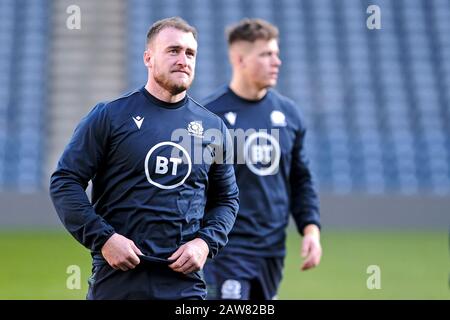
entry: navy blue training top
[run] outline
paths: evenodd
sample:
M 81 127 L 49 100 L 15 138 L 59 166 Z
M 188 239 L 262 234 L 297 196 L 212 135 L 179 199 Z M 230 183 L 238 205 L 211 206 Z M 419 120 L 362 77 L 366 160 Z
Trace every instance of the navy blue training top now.
M 209 257 L 213 257 L 227 243 L 227 235 L 233 226 L 238 208 L 238 190 L 232 165 L 216 160 L 219 155 L 225 159 L 231 157 L 225 139 L 214 139 L 205 134 L 211 129 L 218 131 L 226 138 L 228 132 L 222 120 L 187 96 L 178 103 L 166 103 L 151 95 L 144 87 L 110 102 L 98 104 L 80 123 L 75 130 L 70 142 L 65 149 L 51 178 L 50 193 L 55 208 L 64 226 L 78 241 L 91 250 L 93 257 L 98 257 L 104 243 L 116 232 L 134 241 L 144 254 L 167 259 L 181 244 L 198 237 L 204 239 L 210 248 Z M 91 204 L 84 192 L 91 178 L 93 183 Z M 195 151 L 203 151 L 203 157 L 199 158 Z
M 305 152 L 304 141 L 306 131 L 299 108 L 294 102 L 271 89 L 267 93 L 261 100 L 255 101 L 246 100 L 236 95 L 228 86 L 223 86 L 202 102 L 204 106 L 221 117 L 225 122 L 234 138 L 235 172 L 240 192 L 240 206 L 236 222 L 229 236 L 229 243 L 222 252 L 275 257 L 285 255 L 285 231 L 291 212 L 299 231 L 303 236 L 303 229 L 308 224 L 316 224 L 320 229 L 319 214 L 319 201 Z M 245 137 L 241 138 L 244 131 Z

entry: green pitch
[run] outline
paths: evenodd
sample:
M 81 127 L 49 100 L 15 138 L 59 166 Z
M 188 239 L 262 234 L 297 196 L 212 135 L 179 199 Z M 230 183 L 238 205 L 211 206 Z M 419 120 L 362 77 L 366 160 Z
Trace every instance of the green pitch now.
M 450 273 L 449 248 L 449 241 L 447 232 L 377 232 L 329 231 L 322 236 L 324 254 L 321 265 L 313 271 L 299 272 L 301 260 L 298 253 L 300 249 L 300 237 L 292 231 L 288 238 L 288 255 L 285 262 L 284 280 L 279 291 L 279 299 L 450 299 L 449 278 Z M 87 251 L 67 234 L 62 231 L 0 231 L 0 244 L 1 259 L 0 270 L 0 299 L 84 299 L 87 289 L 87 279 L 91 273 L 90 257 Z M 380 289 L 367 289 L 368 277 L 374 277 L 373 271 L 367 274 L 367 268 L 373 264 L 379 267 L 379 281 Z M 81 289 L 68 289 L 67 285 L 77 287 L 73 277 L 78 269 L 81 273 Z M 378 282 L 368 281 L 373 284 Z

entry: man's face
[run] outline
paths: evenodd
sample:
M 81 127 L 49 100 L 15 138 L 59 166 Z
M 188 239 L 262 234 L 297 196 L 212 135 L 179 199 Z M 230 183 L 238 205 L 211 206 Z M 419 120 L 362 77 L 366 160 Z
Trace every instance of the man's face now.
M 149 45 L 148 52 L 150 54 L 144 56 L 144 60 L 148 59 L 146 63 L 151 75 L 158 84 L 173 95 L 179 94 L 189 88 L 194 78 L 197 47 L 197 42 L 192 33 L 183 31 L 173 28 L 168 27 L 159 32 Z
M 254 84 L 261 89 L 269 87 L 275 86 L 277 82 L 278 74 L 281 63 L 279 56 L 279 50 L 278 43 L 276 39 L 270 40 L 257 40 L 252 44 L 247 43 L 248 47 L 245 54 L 242 57 L 241 70 L 245 76 L 246 79 Z

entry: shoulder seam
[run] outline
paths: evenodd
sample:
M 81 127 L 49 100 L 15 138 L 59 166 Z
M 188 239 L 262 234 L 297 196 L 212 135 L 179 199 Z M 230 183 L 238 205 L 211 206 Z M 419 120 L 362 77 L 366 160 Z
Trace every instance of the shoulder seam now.
M 209 98 L 209 102 L 207 99 L 208 102 L 204 104 L 207 105 L 211 103 L 211 102 L 215 101 L 223 96 L 227 94 L 227 90 L 222 91 L 224 92 L 220 92 L 220 94 L 214 95 L 214 94 L 206 98 Z
M 206 111 L 210 114 L 214 116 L 215 118 L 219 118 L 221 121 L 221 118 L 217 115 L 209 110 L 194 99 L 189 95 L 188 94 L 188 99 L 190 100 L 201 108 Z
M 107 104 L 115 102 L 119 100 L 127 98 L 135 94 L 141 92 L 137 89 L 135 90 L 130 92 L 110 101 L 105 102 L 105 104 Z

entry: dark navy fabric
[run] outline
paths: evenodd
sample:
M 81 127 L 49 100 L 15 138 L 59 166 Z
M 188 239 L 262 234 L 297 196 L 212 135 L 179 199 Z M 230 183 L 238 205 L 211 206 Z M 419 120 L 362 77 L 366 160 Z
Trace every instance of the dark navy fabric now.
M 201 106 L 189 97 L 175 104 L 166 103 L 157 99 L 142 88 L 110 102 L 98 104 L 79 124 L 58 163 L 57 168 L 51 177 L 50 192 L 53 203 L 62 222 L 67 229 L 78 241 L 91 250 L 96 261 L 102 261 L 100 250 L 109 237 L 116 232 L 134 241 L 144 255 L 164 259 L 171 255 L 179 246 L 197 237 L 204 239 L 210 248 L 209 257 L 213 257 L 227 243 L 227 235 L 233 225 L 238 207 L 238 190 L 232 165 L 215 161 L 217 155 L 227 158 L 229 151 L 225 142 L 202 137 L 202 132 L 211 129 L 220 130 L 224 137 L 228 134 L 226 127 L 221 119 Z M 197 163 L 193 161 L 194 156 L 183 141 L 173 140 L 173 131 L 188 128 L 197 135 L 186 143 L 201 148 L 211 159 Z M 91 203 L 84 192 L 91 178 L 93 183 Z
M 174 262 L 176 260 L 172 260 L 155 257 L 151 256 L 143 255 L 139 255 L 139 260 L 140 258 L 141 263 L 157 263 L 165 265 L 168 265 Z
M 211 264 L 211 260 L 205 265 L 204 272 L 207 288 L 207 300 L 233 299 L 240 300 L 271 300 L 276 298 L 277 291 L 282 278 L 283 262 L 283 258 L 277 257 L 272 258 L 262 257 L 247 257 L 242 260 L 242 256 L 230 254 L 221 256 L 220 253 Z
M 319 201 L 305 151 L 304 141 L 306 130 L 299 107 L 291 100 L 270 89 L 262 99 L 257 101 L 246 100 L 236 95 L 228 86 L 224 86 L 203 101 L 204 106 L 221 117 L 234 136 L 233 131 L 240 130 L 249 132 L 253 129 L 257 134 L 248 135 L 246 139 L 234 139 L 235 173 L 240 192 L 240 206 L 235 225 L 229 235 L 229 242 L 222 253 L 233 253 L 248 256 L 281 257 L 285 256 L 285 232 L 290 212 L 300 233 L 303 234 L 303 228 L 310 223 L 320 227 L 319 216 Z M 254 149 L 249 140 L 267 144 L 270 148 L 267 160 L 258 153 L 265 150 L 264 146 Z M 244 159 L 246 163 L 239 164 L 240 157 Z M 273 172 L 269 170 L 274 163 Z M 277 164 L 277 154 L 280 162 Z M 248 150 L 259 151 L 252 153 Z
M 204 300 L 206 296 L 206 285 L 201 272 L 194 272 L 186 275 L 172 270 L 165 264 L 155 263 L 141 262 L 136 268 L 128 271 L 115 270 L 106 263 L 97 263 L 93 265 L 92 276 L 88 279 L 89 287 L 87 295 L 87 300 L 181 300 Z

